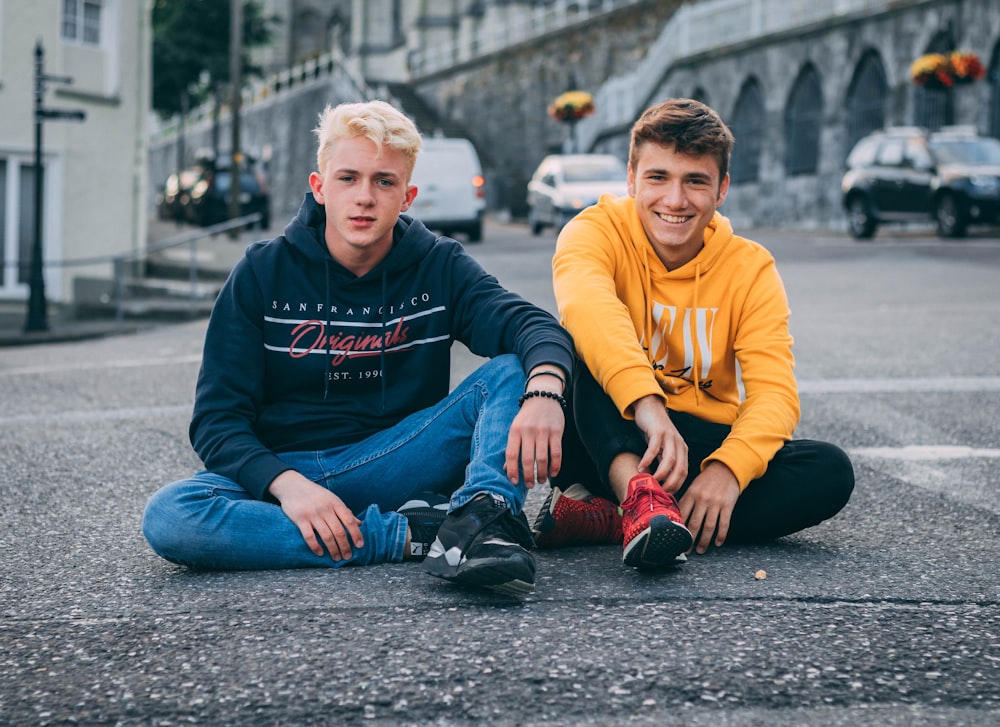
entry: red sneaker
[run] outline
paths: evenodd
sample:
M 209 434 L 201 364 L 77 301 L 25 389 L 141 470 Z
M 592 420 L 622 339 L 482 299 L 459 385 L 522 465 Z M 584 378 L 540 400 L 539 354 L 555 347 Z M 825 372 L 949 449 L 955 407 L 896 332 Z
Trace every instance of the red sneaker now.
M 622 503 L 624 538 L 623 562 L 629 566 L 640 568 L 653 568 L 671 565 L 693 545 L 693 537 L 686 527 L 674 496 L 664 491 L 660 483 L 649 474 L 640 474 L 631 478 L 628 485 L 628 496 Z
M 575 483 L 564 491 L 556 487 L 552 488 L 535 521 L 532 531 L 538 548 L 552 548 L 576 545 L 607 544 L 619 544 L 623 541 L 622 518 L 617 506 L 609 500 L 592 495 L 581 483 Z

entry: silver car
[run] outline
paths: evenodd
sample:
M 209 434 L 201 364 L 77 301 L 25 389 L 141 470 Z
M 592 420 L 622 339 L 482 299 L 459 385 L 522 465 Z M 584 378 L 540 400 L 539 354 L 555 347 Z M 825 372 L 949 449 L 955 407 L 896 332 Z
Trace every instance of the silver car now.
M 609 193 L 621 196 L 627 194 L 627 172 L 625 164 L 616 156 L 609 154 L 576 154 L 572 155 L 552 155 L 545 157 L 534 173 L 527 188 L 528 222 L 532 234 L 539 235 L 545 227 L 553 227 L 558 231 L 571 219 L 583 209 L 595 203 L 602 194 Z

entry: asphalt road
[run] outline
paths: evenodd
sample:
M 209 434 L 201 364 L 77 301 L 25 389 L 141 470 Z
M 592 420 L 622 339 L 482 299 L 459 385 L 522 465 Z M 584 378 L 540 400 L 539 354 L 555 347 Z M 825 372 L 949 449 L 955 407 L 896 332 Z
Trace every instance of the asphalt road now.
M 958 243 L 887 231 L 863 245 L 841 235 L 758 230 L 750 234 L 774 250 L 791 299 L 803 412 L 799 436 L 828 439 L 850 451 L 856 467 L 858 489 L 840 516 L 802 534 L 763 546 L 718 549 L 663 574 L 638 573 L 624 568 L 613 546 L 539 552 L 537 589 L 524 602 L 452 587 L 410 564 L 330 571 L 199 573 L 170 565 L 150 552 L 139 531 L 142 508 L 154 489 L 199 467 L 185 436 L 205 325 L 200 321 L 88 341 L 0 349 L 0 725 L 109 724 L 130 725 L 469 724 L 904 725 L 999 725 L 1000 721 L 1000 289 L 1000 239 L 982 234 Z M 531 237 L 522 226 L 491 223 L 473 253 L 508 286 L 553 310 L 549 275 L 554 236 Z M 458 350 L 456 378 L 477 363 Z M 526 508 L 533 517 L 543 495 L 535 490 Z

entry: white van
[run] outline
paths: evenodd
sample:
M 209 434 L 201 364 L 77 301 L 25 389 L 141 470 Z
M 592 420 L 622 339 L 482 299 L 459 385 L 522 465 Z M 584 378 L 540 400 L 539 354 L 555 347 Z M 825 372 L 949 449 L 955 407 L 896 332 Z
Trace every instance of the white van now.
M 484 178 L 478 154 L 470 141 L 463 138 L 449 138 L 431 137 L 423 139 L 423 147 L 417 159 L 411 181 L 418 189 L 416 199 L 407 213 L 419 219 L 429 228 L 448 236 L 463 232 L 471 243 L 481 242 L 485 206 Z

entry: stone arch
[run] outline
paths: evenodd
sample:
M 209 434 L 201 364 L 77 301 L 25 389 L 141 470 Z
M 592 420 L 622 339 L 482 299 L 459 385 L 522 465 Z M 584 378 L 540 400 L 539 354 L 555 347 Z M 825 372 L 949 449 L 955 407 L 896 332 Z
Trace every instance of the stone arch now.
M 819 74 L 812 63 L 806 63 L 801 69 L 788 97 L 784 114 L 785 170 L 788 175 L 813 174 L 817 171 L 820 152 L 820 140 L 823 120 L 824 106 L 821 80 Z
M 765 133 L 765 108 L 763 87 L 755 76 L 750 76 L 743 83 L 734 106 L 729 126 L 735 138 L 731 161 L 730 174 L 733 183 L 752 182 L 758 181 L 760 174 L 760 165 Z
M 952 88 L 932 88 L 915 86 L 914 124 L 931 130 L 935 130 L 954 123 L 954 93 Z M 925 49 L 923 53 L 948 53 L 954 50 L 954 40 L 950 29 L 944 29 L 937 32 Z
M 845 107 L 846 111 L 846 130 L 845 145 L 842 156 L 846 159 L 847 154 L 862 137 L 885 126 L 886 104 L 889 97 L 889 90 L 884 63 L 879 52 L 870 48 L 861 57 L 856 67 L 847 91 Z
M 708 92 L 703 86 L 699 85 L 692 90 L 690 98 L 701 102 L 710 107 L 711 105 Z
M 987 131 L 988 135 L 1000 138 L 1000 40 L 994 47 L 988 68 L 987 79 L 989 86 L 988 126 Z

